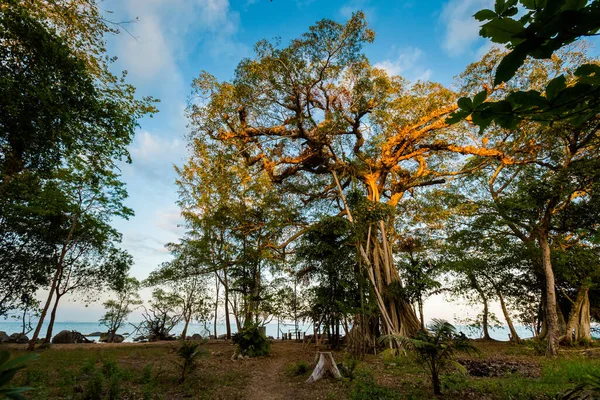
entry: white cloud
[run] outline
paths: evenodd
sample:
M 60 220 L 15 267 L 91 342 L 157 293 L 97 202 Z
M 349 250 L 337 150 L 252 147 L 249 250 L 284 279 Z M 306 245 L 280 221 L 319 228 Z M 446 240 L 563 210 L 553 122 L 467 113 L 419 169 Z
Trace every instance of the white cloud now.
M 467 53 L 479 38 L 479 31 L 481 23 L 472 17 L 478 10 L 492 7 L 494 1 L 490 0 L 450 0 L 444 6 L 441 12 L 440 20 L 444 25 L 445 31 L 442 43 L 442 47 L 450 56 L 459 56 Z
M 149 163 L 154 163 L 158 161 L 164 161 L 175 162 L 177 157 L 182 157 L 185 153 L 185 145 L 177 138 L 170 140 L 164 139 L 147 131 L 142 131 L 137 134 L 130 152 L 134 162 Z
M 392 50 L 392 58 L 384 60 L 375 64 L 374 67 L 385 70 L 390 75 L 398 75 L 410 80 L 415 81 L 421 80 L 422 81 L 429 80 L 432 73 L 430 69 L 426 69 L 421 65 L 423 57 L 423 52 L 418 48 L 409 47 L 400 51 Z

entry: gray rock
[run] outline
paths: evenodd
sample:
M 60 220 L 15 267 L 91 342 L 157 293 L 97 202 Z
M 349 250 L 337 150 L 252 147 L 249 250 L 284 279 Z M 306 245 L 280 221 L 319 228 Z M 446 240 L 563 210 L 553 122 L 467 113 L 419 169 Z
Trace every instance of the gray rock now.
M 122 343 L 124 341 L 125 337 L 123 335 L 117 334 L 114 336 L 113 343 Z
M 135 342 L 142 341 L 147 341 L 147 340 L 146 336 L 140 335 L 142 336 L 139 336 L 135 338 L 133 338 L 134 343 Z
M 0 343 L 5 343 L 10 341 L 10 337 L 4 331 L 0 331 Z
M 63 330 L 56 335 L 52 339 L 52 344 L 63 344 L 86 343 L 94 343 L 89 340 L 82 334 L 80 332 L 74 331 Z
M 87 335 L 84 336 L 91 337 L 99 337 L 104 333 L 100 332 L 94 332 L 92 333 L 91 333 Z
M 14 333 L 10 335 L 9 340 L 12 343 L 18 343 L 22 344 L 23 343 L 27 343 L 29 340 L 29 338 L 25 335 L 22 333 Z
M 201 335 L 197 333 L 191 336 L 191 340 L 201 340 L 203 339 Z

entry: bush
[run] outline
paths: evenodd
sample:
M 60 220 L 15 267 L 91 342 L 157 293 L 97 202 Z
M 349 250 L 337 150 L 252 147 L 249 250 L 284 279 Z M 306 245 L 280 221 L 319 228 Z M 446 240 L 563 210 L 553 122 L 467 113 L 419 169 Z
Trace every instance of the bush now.
M 297 362 L 289 365 L 286 370 L 287 374 L 291 376 L 297 376 L 306 374 L 309 370 L 309 365 L 304 361 L 299 361 Z
M 259 330 L 259 326 L 254 324 L 247 326 L 239 332 L 233 335 L 232 338 L 233 343 L 237 345 L 237 349 L 238 353 L 245 356 L 254 357 L 268 355 L 270 352 L 270 342 L 263 333 Z
M 177 355 L 183 360 L 181 364 L 179 364 L 181 368 L 181 374 L 179 379 L 179 383 L 183 383 L 187 374 L 193 370 L 196 366 L 196 359 L 200 354 L 198 349 L 199 343 L 196 343 L 183 341 L 182 345 L 177 351 Z

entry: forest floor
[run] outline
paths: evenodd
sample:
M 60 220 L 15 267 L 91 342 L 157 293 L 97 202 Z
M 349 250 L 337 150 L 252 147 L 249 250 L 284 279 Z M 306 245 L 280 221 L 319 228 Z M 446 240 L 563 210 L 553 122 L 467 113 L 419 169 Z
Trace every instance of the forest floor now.
M 196 367 L 187 377 L 184 383 L 178 383 L 180 369 L 176 342 L 68 345 L 54 345 L 47 349 L 38 351 L 39 357 L 18 374 L 13 383 L 33 387 L 27 396 L 32 399 L 235 399 L 369 399 L 433 399 L 430 381 L 424 370 L 409 356 L 393 357 L 389 354 L 369 355 L 357 363 L 351 374 L 339 381 L 325 379 L 313 384 L 305 383 L 314 366 L 315 348 L 291 341 L 274 341 L 269 356 L 232 362 L 233 345 L 225 341 L 210 341 L 199 345 L 203 350 Z M 485 342 L 475 341 L 482 354 L 459 359 L 466 368 L 458 368 L 443 377 L 444 399 L 550 399 L 582 382 L 587 374 L 600 370 L 600 348 L 563 349 L 557 359 L 537 355 L 533 346 L 513 345 L 503 342 Z M 336 362 L 349 366 L 353 364 L 346 353 L 339 351 L 334 353 Z M 2 345 L 16 355 L 24 353 L 23 346 Z

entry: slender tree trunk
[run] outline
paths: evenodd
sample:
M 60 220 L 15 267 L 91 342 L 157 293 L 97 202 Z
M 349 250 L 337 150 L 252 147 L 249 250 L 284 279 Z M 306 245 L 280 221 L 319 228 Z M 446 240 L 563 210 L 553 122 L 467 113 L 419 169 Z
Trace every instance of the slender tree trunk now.
M 424 316 L 423 301 L 421 296 L 419 295 L 418 303 L 418 307 L 420 322 L 421 330 L 425 330 Z
M 224 290 L 225 312 L 226 334 L 226 338 L 231 339 L 230 313 L 229 308 L 229 293 L 227 273 L 227 270 L 226 266 L 223 270 L 223 274 L 224 274 L 223 278 L 224 282 L 223 281 Z
M 53 298 L 53 295 L 60 275 L 62 271 L 60 266 L 58 266 L 52 282 L 51 287 L 49 291 L 48 296 L 43 309 L 41 313 L 40 318 L 37 325 L 33 335 L 28 344 L 27 351 L 33 351 L 35 347 L 35 344 L 39 335 L 45 318 Z
M 217 329 L 218 313 L 219 293 L 220 285 L 218 276 L 216 276 L 215 276 L 216 288 L 215 309 L 214 321 L 213 328 L 215 340 L 218 336 L 217 335 Z M 218 273 L 216 272 L 215 271 L 215 275 Z
M 185 323 L 181 334 L 181 338 L 182 340 L 186 340 L 187 336 L 187 331 L 188 327 L 191 317 L 191 315 L 185 315 L 184 318 Z
M 550 249 L 548 233 L 547 229 L 541 229 L 538 235 L 538 240 L 542 254 L 542 264 L 545 276 L 546 302 L 545 308 L 546 312 L 545 319 L 548 331 L 547 337 L 548 341 L 548 353 L 553 356 L 557 355 L 559 343 L 559 324 L 557 310 L 557 305 L 555 289 L 555 280 L 551 260 L 551 249 Z
M 46 315 L 52 301 L 54 291 L 56 290 L 59 280 L 62 274 L 64 261 L 68 248 L 69 243 L 70 243 L 77 224 L 78 216 L 76 215 L 72 222 L 68 235 L 62 247 L 60 256 L 57 264 L 57 268 L 54 276 L 52 282 L 47 299 L 32 337 L 28 344 L 27 351 L 33 351 Z
M 509 328 L 510 334 L 511 336 L 510 341 L 516 343 L 521 343 L 521 340 L 515 328 L 511 317 L 509 313 L 503 296 L 500 290 L 496 289 L 496 292 L 499 299 L 504 317 Z
M 46 334 L 46 336 L 44 340 L 45 343 L 50 343 L 50 342 L 52 338 L 53 328 L 53 324 L 54 326 L 56 316 L 58 304 L 62 296 L 58 294 L 58 287 L 56 291 L 56 296 L 53 308 L 50 315 L 50 319 Z
M 469 275 L 470 280 L 473 287 L 478 293 L 482 301 L 483 305 L 483 311 L 482 326 L 484 335 L 483 339 L 487 340 L 491 340 L 489 333 L 489 308 L 487 296 L 477 281 L 474 275 Z

